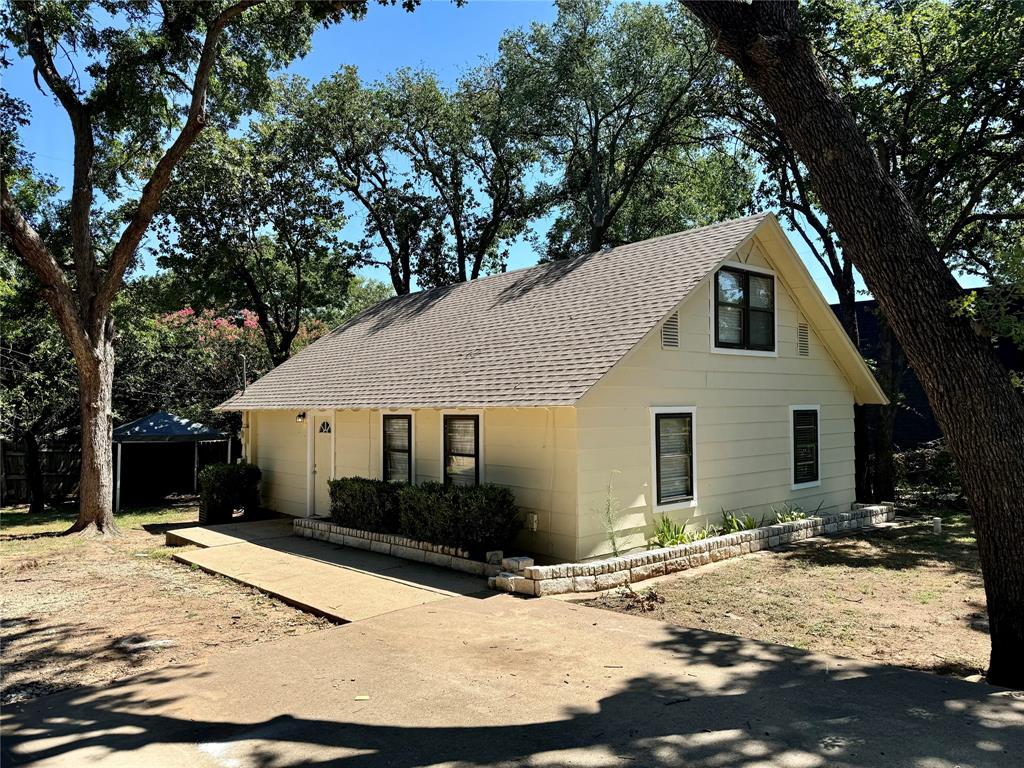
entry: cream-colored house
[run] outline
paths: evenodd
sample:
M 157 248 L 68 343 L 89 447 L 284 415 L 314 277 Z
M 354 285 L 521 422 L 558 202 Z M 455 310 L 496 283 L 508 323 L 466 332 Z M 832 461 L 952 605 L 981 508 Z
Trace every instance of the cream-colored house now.
M 808 510 L 847 510 L 854 501 L 853 404 L 886 402 L 884 395 L 772 215 L 756 215 L 558 262 L 384 301 L 315 343 L 221 406 L 244 412 L 244 453 L 264 471 L 264 503 L 280 512 L 298 516 L 329 512 L 328 478 L 347 476 L 464 483 L 491 482 L 511 487 L 527 521 L 519 544 L 525 550 L 550 559 L 583 560 L 610 552 L 603 512 L 612 487 L 620 549 L 642 547 L 660 515 L 698 525 L 719 520 L 724 509 L 760 514 L 776 503 L 793 502 Z

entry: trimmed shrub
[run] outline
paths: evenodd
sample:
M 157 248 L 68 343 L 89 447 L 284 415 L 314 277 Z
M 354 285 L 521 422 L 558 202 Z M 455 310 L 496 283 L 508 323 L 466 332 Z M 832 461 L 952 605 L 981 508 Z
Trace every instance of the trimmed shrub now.
M 247 463 L 231 464 L 209 464 L 199 473 L 200 501 L 199 520 L 201 524 L 224 522 L 230 521 L 234 511 L 240 507 L 246 515 L 254 515 L 259 510 L 259 484 L 261 477 L 261 472 L 257 465 Z
M 400 484 L 354 477 L 333 480 L 330 484 L 332 521 L 342 526 L 372 532 L 396 534 L 421 541 L 464 549 L 476 557 L 489 550 L 506 548 L 521 525 L 513 494 L 509 489 L 491 484 L 468 487 L 429 482 L 418 485 Z
M 467 550 L 474 556 L 480 556 L 489 550 L 506 548 L 522 525 L 513 494 L 508 488 L 492 484 L 473 486 L 444 485 L 433 481 L 416 486 L 404 485 L 399 492 L 400 532 L 407 537 Z
M 402 484 L 356 477 L 334 479 L 329 482 L 332 521 L 344 527 L 382 533 L 398 533 L 399 511 L 398 496 Z

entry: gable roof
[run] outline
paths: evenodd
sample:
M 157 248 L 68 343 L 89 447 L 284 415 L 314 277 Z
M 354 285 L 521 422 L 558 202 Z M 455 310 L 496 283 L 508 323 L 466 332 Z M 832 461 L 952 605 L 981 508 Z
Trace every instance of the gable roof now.
M 379 303 L 306 348 L 219 407 L 225 410 L 270 409 L 354 409 L 559 406 L 573 405 L 719 265 L 749 239 L 770 214 L 759 214 L 561 261 L 398 297 Z

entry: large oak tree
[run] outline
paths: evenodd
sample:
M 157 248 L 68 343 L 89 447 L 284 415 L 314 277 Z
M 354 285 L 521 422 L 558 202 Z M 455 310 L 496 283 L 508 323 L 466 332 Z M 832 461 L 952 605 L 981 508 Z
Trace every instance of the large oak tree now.
M 986 590 L 992 647 L 988 678 L 993 683 L 1024 688 L 1024 520 L 1024 400 L 993 352 L 990 339 L 969 319 L 951 310 L 961 297 L 961 289 L 917 211 L 882 162 L 819 65 L 795 1 L 761 3 L 682 1 L 707 28 L 720 51 L 734 62 L 775 119 L 782 135 L 807 169 L 810 184 L 849 257 L 878 302 L 920 380 L 955 457 L 974 522 Z
M 76 362 L 80 391 L 82 457 L 79 518 L 69 531 L 113 531 L 111 466 L 111 393 L 114 370 L 114 324 L 111 308 L 171 178 L 171 174 L 208 122 L 227 123 L 260 103 L 269 89 L 268 72 L 306 51 L 317 23 L 366 13 L 367 0 L 298 4 L 281 0 L 226 0 L 196 3 L 117 0 L 75 2 L 11 2 L 0 16 L 0 30 L 19 56 L 31 61 L 40 88 L 52 95 L 71 121 L 74 149 L 68 228 L 71 234 L 70 261 L 64 262 L 40 233 L 38 224 L 18 209 L 6 170 L 2 178 L 2 226 L 16 253 L 33 271 Z M 97 196 L 120 209 L 124 222 L 110 249 L 101 249 L 95 236 Z M 125 192 L 141 182 L 139 196 L 126 197 Z M 416 0 L 402 3 L 411 10 Z

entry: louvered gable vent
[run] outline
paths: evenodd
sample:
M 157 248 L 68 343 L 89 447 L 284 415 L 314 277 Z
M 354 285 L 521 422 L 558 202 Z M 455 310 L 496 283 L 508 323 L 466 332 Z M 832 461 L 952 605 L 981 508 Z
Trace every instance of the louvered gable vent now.
M 809 328 L 806 322 L 802 321 L 798 323 L 798 332 L 797 347 L 799 356 L 809 356 Z
M 679 322 L 678 313 L 673 313 L 664 323 L 661 328 L 661 343 L 663 348 L 678 348 L 679 344 Z

